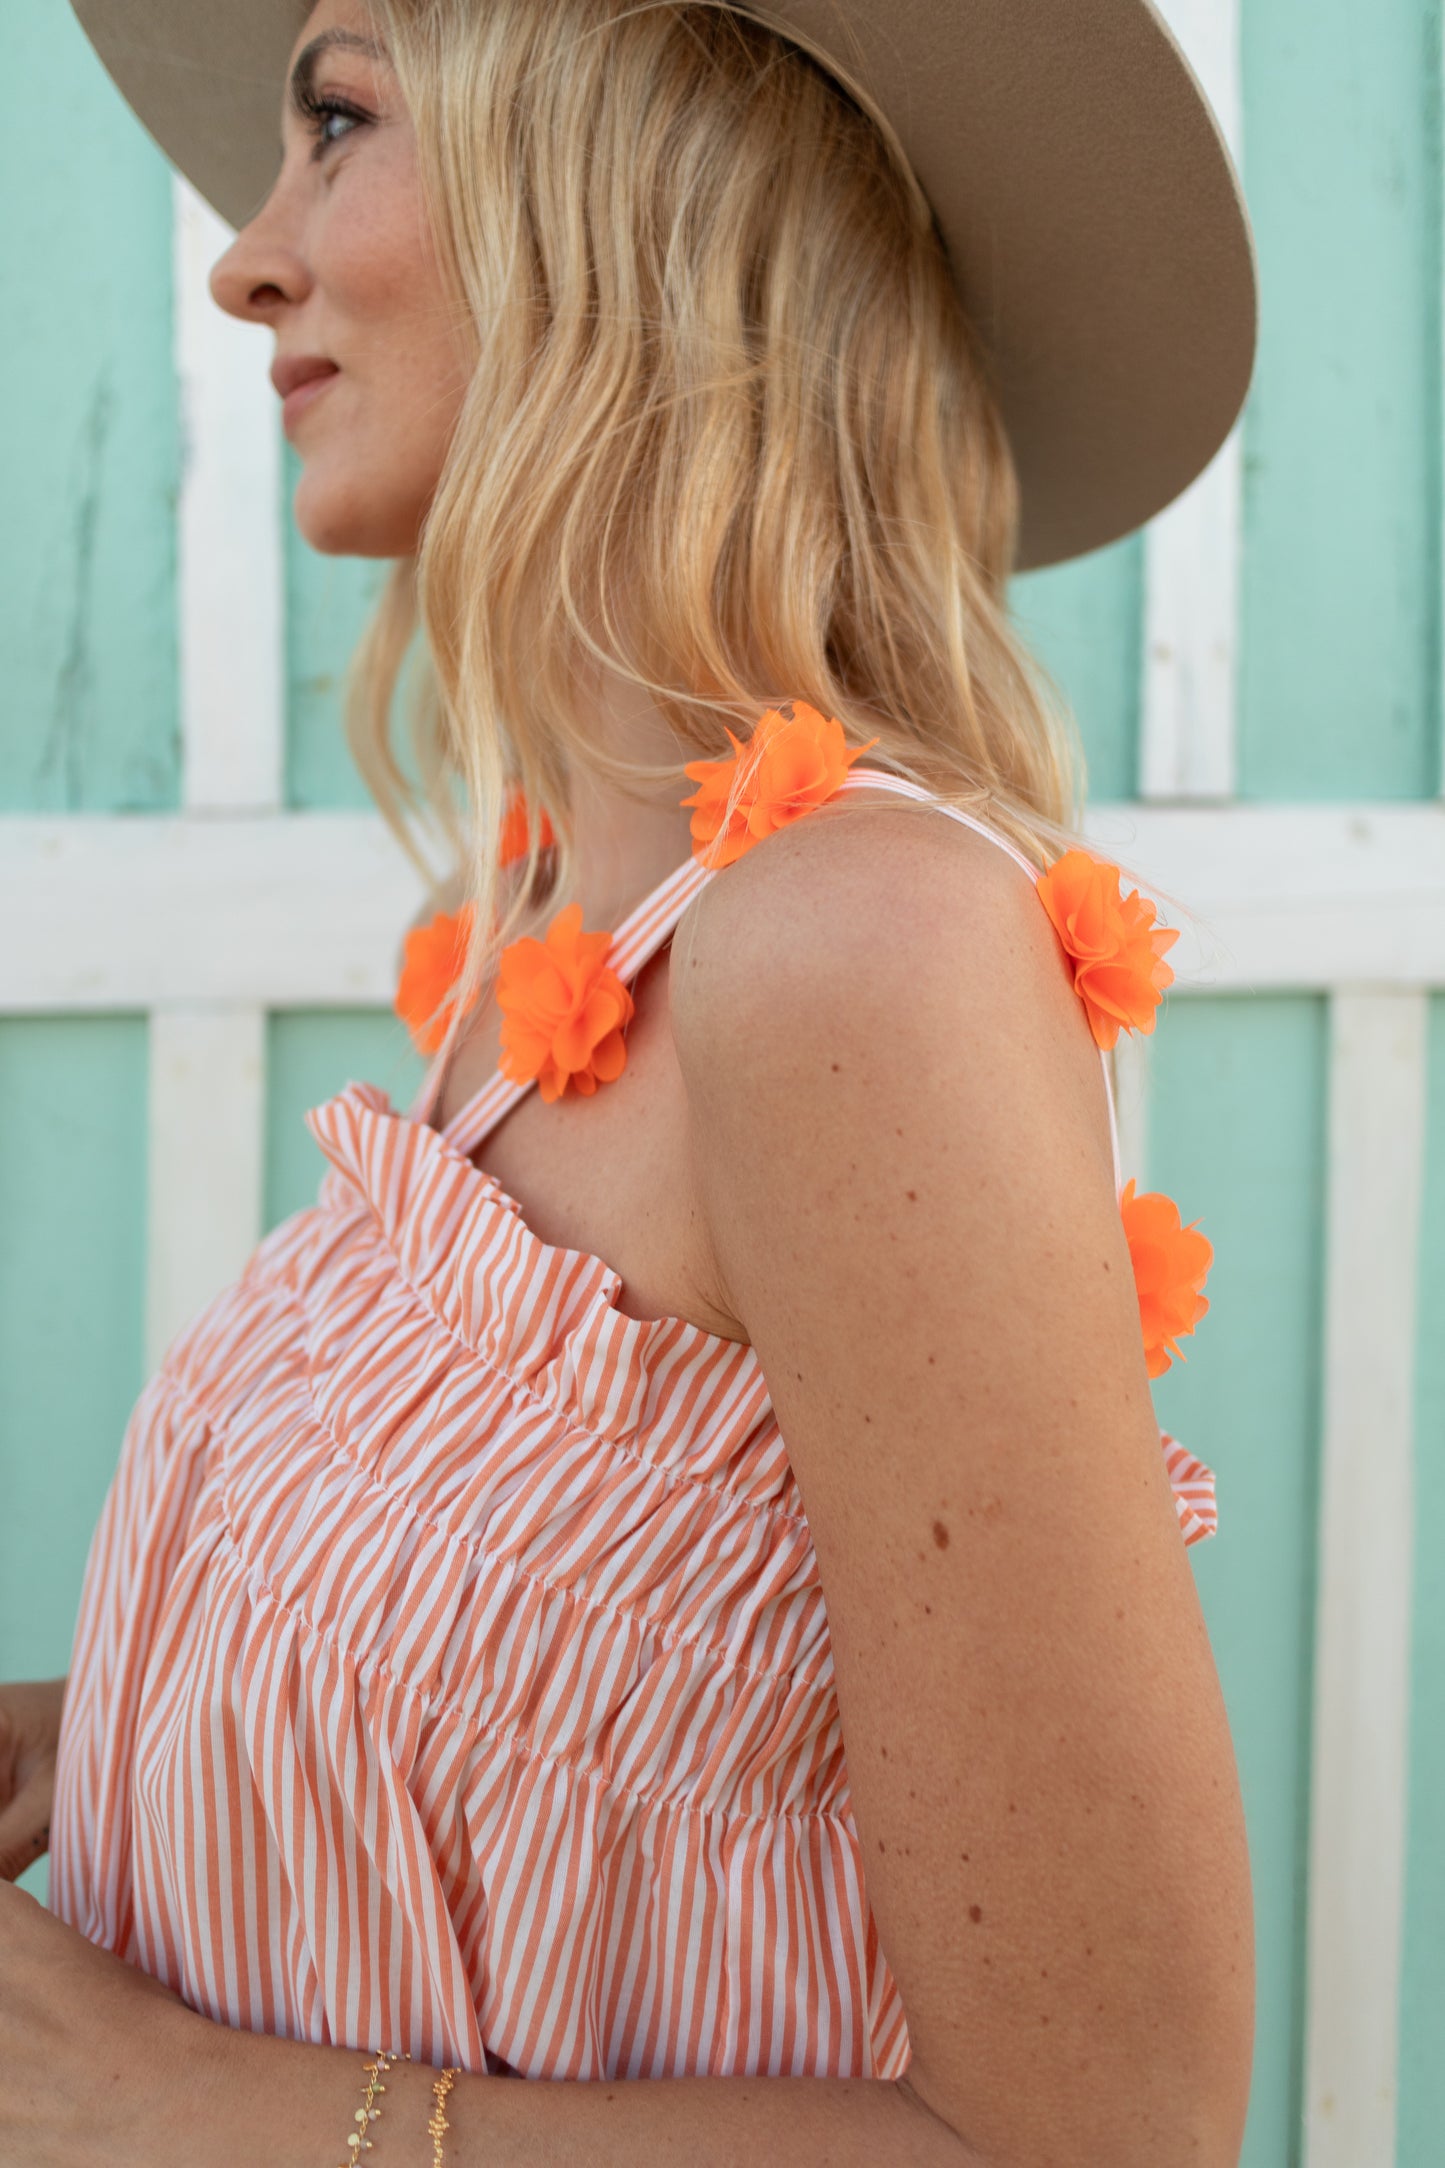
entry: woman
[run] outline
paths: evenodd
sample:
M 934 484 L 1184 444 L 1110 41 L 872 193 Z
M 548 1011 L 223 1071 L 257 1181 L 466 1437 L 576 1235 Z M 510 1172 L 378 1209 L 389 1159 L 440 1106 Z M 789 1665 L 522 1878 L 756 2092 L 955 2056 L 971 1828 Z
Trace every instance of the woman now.
M 51 1914 L 0 1891 L 0 2152 L 26 2162 L 432 2160 L 1230 2163 L 1239 2157 L 1253 2031 L 1250 1898 L 1237 1775 L 1184 1543 L 1204 1530 L 1209 1474 L 1160 1437 L 1148 1386 L 1200 1314 L 1207 1248 L 1162 1201 L 1121 1196 L 1106 1052 L 1121 1028 L 1152 1029 L 1171 935 L 1074 841 L 1070 745 L 1044 706 L 1003 611 L 1018 522 L 1034 559 L 1089 545 L 1154 510 L 1209 454 L 1241 398 L 1253 321 L 1247 238 L 1203 107 L 1141 0 L 1067 9 L 902 12 L 874 53 L 888 111 L 802 6 L 783 33 L 720 7 L 593 0 L 327 0 L 211 13 L 215 38 L 287 16 L 282 168 L 252 216 L 258 143 L 240 118 L 222 148 L 242 229 L 212 275 L 219 305 L 272 331 L 301 531 L 316 548 L 398 561 L 355 680 L 358 749 L 404 832 L 408 794 L 384 733 L 401 656 L 422 630 L 417 772 L 458 853 L 467 906 L 413 945 L 405 1007 L 437 1061 L 410 1117 L 356 1085 L 311 1117 L 332 1166 L 319 1205 L 269 1236 L 241 1281 L 180 1337 L 137 1408 L 92 1549 L 68 1686 L 9 1690 L 32 1801 L 57 1734 Z M 999 273 L 987 350 L 959 304 L 960 203 L 1012 218 L 1021 112 L 1037 111 L 1031 163 L 1092 126 L 1093 247 L 1057 249 L 1068 205 L 1034 200 Z M 1198 231 L 1173 295 L 1144 287 L 1103 197 L 1143 186 L 1131 99 Z M 198 175 L 206 41 L 129 93 Z M 1112 349 L 1065 331 L 1128 303 Z

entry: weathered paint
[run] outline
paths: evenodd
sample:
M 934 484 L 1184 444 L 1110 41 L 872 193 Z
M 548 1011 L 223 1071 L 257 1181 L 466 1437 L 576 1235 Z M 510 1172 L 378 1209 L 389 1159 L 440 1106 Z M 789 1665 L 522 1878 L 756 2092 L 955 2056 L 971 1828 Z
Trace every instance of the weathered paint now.
M 1439 0 L 1246 0 L 1242 24 L 1247 189 L 1256 226 L 1261 274 L 1261 346 L 1246 425 L 1239 760 L 1242 797 L 1411 797 L 1438 789 L 1437 671 L 1440 527 L 1438 474 L 1440 173 L 1437 76 L 1433 53 Z
M 0 810 L 98 811 L 170 808 L 178 799 L 175 510 L 180 455 L 171 344 L 169 166 L 114 91 L 68 7 L 46 0 L 9 0 L 0 14 L 0 79 L 8 91 L 0 147 L 0 325 L 0 476 Z

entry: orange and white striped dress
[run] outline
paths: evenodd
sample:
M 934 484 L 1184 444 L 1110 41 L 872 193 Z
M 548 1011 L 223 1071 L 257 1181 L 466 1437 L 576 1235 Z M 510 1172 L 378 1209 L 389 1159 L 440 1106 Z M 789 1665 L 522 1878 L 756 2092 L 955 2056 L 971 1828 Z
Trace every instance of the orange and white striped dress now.
M 62 1726 L 51 1842 L 51 1906 L 91 1940 L 136 1962 L 215 2020 L 250 2030 L 558 2080 L 747 2073 L 897 2078 L 910 2061 L 905 2015 L 872 1918 L 853 1816 L 824 1599 L 805 1513 L 755 1352 L 680 1319 L 633 1320 L 616 1307 L 620 1278 L 599 1257 L 542 1243 L 471 1152 L 525 1089 L 498 1077 L 441 1133 L 427 1123 L 436 1077 L 409 1115 L 355 1084 L 308 1117 L 330 1166 L 317 1203 L 271 1233 L 242 1275 L 175 1343 L 135 1409 L 89 1553 Z M 629 981 L 712 874 L 689 859 L 618 930 L 609 961 Z M 1211 1473 L 1163 1437 L 1184 1540 L 1214 1527 Z M 843 785 L 924 794 L 877 771 L 858 770 Z

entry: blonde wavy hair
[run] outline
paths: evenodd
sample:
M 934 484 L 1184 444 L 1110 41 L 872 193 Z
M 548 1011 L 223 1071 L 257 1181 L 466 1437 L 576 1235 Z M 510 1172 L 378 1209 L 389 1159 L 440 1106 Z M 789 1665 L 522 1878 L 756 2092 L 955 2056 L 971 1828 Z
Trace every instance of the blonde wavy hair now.
M 871 760 L 992 821 L 1041 868 L 1077 838 L 1086 771 L 1076 728 L 1009 626 L 1006 596 L 1018 517 L 1015 475 L 981 350 L 959 303 L 931 211 L 889 125 L 855 84 L 754 13 L 709 0 L 371 0 L 416 131 L 421 181 L 440 269 L 472 365 L 469 386 L 416 556 L 396 561 L 347 674 L 347 730 L 362 776 L 414 856 L 420 828 L 439 826 L 476 912 L 466 982 L 473 985 L 550 886 L 569 888 L 573 778 L 582 767 L 627 789 L 685 788 L 683 760 L 725 755 L 724 724 L 745 735 L 765 708 L 795 695 L 841 720 L 851 743 L 878 736 Z M 647 692 L 680 740 L 675 770 L 624 764 L 588 736 L 588 688 L 600 663 Z M 503 885 L 495 843 L 511 786 L 522 788 L 534 819 L 528 858 Z M 392 740 L 393 696 L 409 676 L 410 775 Z M 543 808 L 558 837 L 550 882 L 537 841 Z

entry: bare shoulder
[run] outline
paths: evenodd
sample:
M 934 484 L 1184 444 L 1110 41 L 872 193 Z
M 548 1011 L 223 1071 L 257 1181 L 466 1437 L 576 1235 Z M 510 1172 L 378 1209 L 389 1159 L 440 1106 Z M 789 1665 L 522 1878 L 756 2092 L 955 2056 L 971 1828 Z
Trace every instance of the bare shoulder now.
M 951 912 L 1032 902 L 1030 878 L 1004 849 L 939 809 L 885 795 L 848 794 L 776 833 L 717 876 L 690 908 L 680 932 L 708 946 L 749 944 L 749 961 L 761 960 L 751 942 L 794 933 L 799 913 L 862 949 L 873 934 L 895 947 L 899 940 L 933 940 Z M 797 954 L 796 940 L 779 938 L 780 950 Z
M 724 1088 L 759 1082 L 764 1068 L 813 1069 L 827 1046 L 829 1078 L 861 1065 L 875 1105 L 905 1104 L 916 1090 L 919 1064 L 943 1066 L 984 1093 L 996 1089 L 1019 1062 L 1050 1072 L 1056 1088 L 1074 1099 L 1100 1153 L 1111 1159 L 1107 1109 L 1099 1058 L 1059 943 L 1028 872 L 1000 845 L 935 808 L 862 793 L 831 804 L 777 834 L 717 876 L 691 907 L 674 938 L 671 992 L 674 1034 L 684 1078 Z

